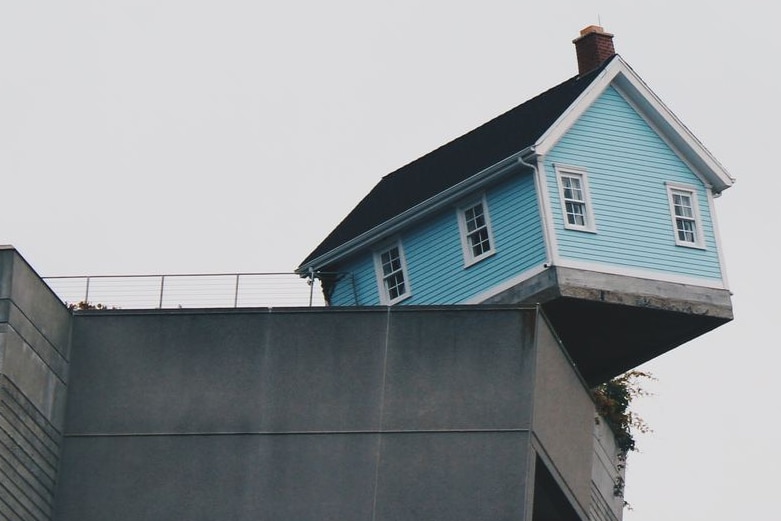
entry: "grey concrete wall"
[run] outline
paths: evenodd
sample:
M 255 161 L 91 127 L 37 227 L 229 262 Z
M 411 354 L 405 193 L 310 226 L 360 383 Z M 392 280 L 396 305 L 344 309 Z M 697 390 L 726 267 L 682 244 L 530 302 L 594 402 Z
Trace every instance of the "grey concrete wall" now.
M 554 476 L 560 478 L 563 491 L 574 499 L 580 512 L 587 512 L 591 501 L 591 474 L 594 442 L 593 437 L 595 410 L 588 388 L 573 367 L 572 363 L 559 343 L 547 327 L 538 327 L 534 396 L 533 431 L 543 457 L 549 465 Z
M 527 508 L 532 391 L 537 317 L 536 309 L 433 308 L 265 310 L 78 313 L 74 318 L 70 385 L 56 521 L 208 519 L 350 520 L 523 519 Z
M 620 521 L 623 515 L 624 499 L 622 495 L 616 495 L 615 488 L 617 479 L 623 480 L 625 476 L 625 461 L 621 461 L 619 457 L 619 450 L 615 441 L 615 437 L 606 421 L 601 420 L 594 423 L 594 454 L 592 462 L 592 479 L 591 504 L 588 517 L 593 521 Z
M 0 246 L 0 519 L 27 520 L 51 520 L 56 484 L 67 387 L 70 325 L 71 314 L 19 254 L 12 247 Z

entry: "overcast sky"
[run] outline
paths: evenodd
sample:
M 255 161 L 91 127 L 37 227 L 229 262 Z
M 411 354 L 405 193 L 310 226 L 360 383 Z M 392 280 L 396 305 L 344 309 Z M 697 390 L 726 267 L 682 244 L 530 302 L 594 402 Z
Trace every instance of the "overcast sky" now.
M 779 147 L 779 31 L 771 2 L 708 3 L 600 1 L 365 1 L 293 2 L 172 0 L 3 1 L 0 22 L 0 244 L 13 244 L 41 275 L 292 271 L 382 176 L 577 73 L 573 40 L 584 26 L 599 23 L 615 35 L 616 50 L 739 181 L 716 202 L 737 320 L 645 365 L 659 379 L 648 386 L 656 395 L 638 403 L 639 412 L 656 432 L 638 437 L 641 453 L 630 456 L 627 480 L 628 521 L 769 519 L 777 515 L 777 476 L 781 461 L 777 432 L 779 340 L 775 330 L 779 306 L 777 206 L 781 177 L 769 153 Z

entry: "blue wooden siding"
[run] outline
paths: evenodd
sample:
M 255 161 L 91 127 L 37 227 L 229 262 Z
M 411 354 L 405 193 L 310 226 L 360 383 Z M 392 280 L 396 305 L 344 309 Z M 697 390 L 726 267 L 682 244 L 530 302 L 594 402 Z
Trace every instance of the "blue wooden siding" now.
M 689 168 L 636 112 L 615 89 L 610 86 L 553 148 L 546 158 L 545 167 L 560 258 L 688 276 L 721 279 L 721 271 L 705 186 Z M 578 167 L 586 169 L 596 227 L 596 234 L 565 229 L 554 164 Z M 695 186 L 696 190 L 705 249 L 697 249 L 676 245 L 665 181 Z
M 400 234 L 406 258 L 412 296 L 399 304 L 456 304 L 499 284 L 511 277 L 546 262 L 546 255 L 533 177 L 530 173 L 513 173 L 507 180 L 485 191 L 496 251 L 494 255 L 465 268 L 457 215 L 455 206 L 441 211 L 432 217 Z M 332 305 L 356 305 L 354 294 L 358 295 L 358 305 L 379 305 L 379 296 L 371 249 L 356 255 L 353 259 L 336 267 L 337 271 L 351 272 L 356 284 L 354 293 L 349 276 L 337 284 L 331 299 Z M 478 198 L 482 191 L 473 195 Z
M 337 270 L 345 274 L 335 285 L 331 300 L 331 305 L 340 306 L 363 305 L 379 305 L 379 296 L 372 254 L 363 252 L 345 264 L 337 266 Z

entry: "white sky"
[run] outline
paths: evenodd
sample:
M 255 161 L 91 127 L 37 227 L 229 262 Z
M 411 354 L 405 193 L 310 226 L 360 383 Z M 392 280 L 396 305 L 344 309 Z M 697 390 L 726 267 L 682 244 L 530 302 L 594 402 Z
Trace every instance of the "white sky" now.
M 646 365 L 659 380 L 648 387 L 657 394 L 638 403 L 639 411 L 656 432 L 638 437 L 641 453 L 630 455 L 627 521 L 767 519 L 777 515 L 776 478 L 781 456 L 776 434 L 778 338 L 773 329 L 780 285 L 773 273 L 780 263 L 774 228 L 781 182 L 769 153 L 778 146 L 780 41 L 770 2 L 701 3 L 595 0 L 536 2 L 486 0 L 472 3 L 434 0 L 292 2 L 173 0 L 51 1 L 4 2 L 0 30 L 0 244 L 13 244 L 41 275 L 269 271 L 292 271 L 382 176 L 577 73 L 573 40 L 581 28 L 601 21 L 623 57 L 739 181 L 716 202 L 737 320 Z

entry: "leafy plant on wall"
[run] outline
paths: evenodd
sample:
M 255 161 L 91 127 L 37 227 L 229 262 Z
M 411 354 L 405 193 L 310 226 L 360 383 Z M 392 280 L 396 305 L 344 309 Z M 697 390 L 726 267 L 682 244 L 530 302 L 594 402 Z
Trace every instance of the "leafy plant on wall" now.
M 596 421 L 604 420 L 613 433 L 618 448 L 619 470 L 624 469 L 628 452 L 637 450 L 634 432 L 647 433 L 652 430 L 642 418 L 630 409 L 633 399 L 651 394 L 641 386 L 641 381 L 656 380 L 650 373 L 641 371 L 633 370 L 610 380 L 592 389 L 592 394 L 596 407 L 597 414 Z M 614 494 L 619 497 L 623 497 L 624 487 L 624 480 L 622 476 L 616 476 L 614 487 Z
M 72 311 L 77 310 L 96 310 L 119 309 L 112 306 L 110 307 L 100 303 L 93 304 L 93 303 L 83 300 L 76 303 L 67 303 L 67 308 Z

